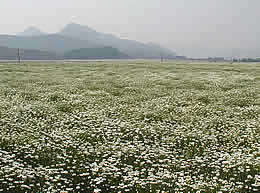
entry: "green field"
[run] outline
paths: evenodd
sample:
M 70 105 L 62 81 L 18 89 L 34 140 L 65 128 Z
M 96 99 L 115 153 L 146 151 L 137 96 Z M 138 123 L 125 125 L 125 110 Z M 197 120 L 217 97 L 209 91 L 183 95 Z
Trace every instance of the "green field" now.
M 260 188 L 260 121 L 259 117 L 260 107 L 260 63 L 200 63 L 140 61 L 111 62 L 53 63 L 0 64 L 0 192 L 148 192 L 258 192 Z

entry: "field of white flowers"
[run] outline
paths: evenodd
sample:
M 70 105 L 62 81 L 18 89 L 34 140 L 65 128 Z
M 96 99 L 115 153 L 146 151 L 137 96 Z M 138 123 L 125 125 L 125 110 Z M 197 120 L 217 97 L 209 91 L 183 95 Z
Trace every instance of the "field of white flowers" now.
M 142 192 L 259 192 L 260 188 L 260 91 L 260 63 L 239 63 L 235 64 L 221 63 L 206 64 L 173 62 L 165 63 L 127 61 L 129 62 L 112 62 L 48 64 L 35 63 L 21 64 L 0 64 L 0 192 Z

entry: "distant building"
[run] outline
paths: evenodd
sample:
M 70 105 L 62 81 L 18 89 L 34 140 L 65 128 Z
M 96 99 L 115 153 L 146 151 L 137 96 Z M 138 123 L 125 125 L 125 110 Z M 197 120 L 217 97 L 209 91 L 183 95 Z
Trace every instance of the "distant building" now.
M 224 57 L 212 57 L 214 58 L 210 57 L 209 56 L 208 61 L 213 62 L 221 62 L 226 61 Z
M 176 56 L 176 59 L 180 60 L 184 60 L 189 59 L 185 56 Z

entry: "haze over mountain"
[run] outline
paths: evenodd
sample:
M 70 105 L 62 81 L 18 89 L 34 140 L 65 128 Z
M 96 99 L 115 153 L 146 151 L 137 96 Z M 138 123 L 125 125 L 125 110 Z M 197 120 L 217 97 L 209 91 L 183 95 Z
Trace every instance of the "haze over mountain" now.
M 148 59 L 159 58 L 162 56 L 165 58 L 174 58 L 176 54 L 170 50 L 159 45 L 154 43 L 147 43 L 147 44 L 132 40 L 122 39 L 113 35 L 95 31 L 94 29 L 89 28 L 89 27 L 74 23 L 70 23 L 63 28 L 60 32 L 53 34 L 48 34 L 43 32 L 39 29 L 35 27 L 30 27 L 24 30 L 23 32 L 16 35 L 0 35 L 0 46 L 11 48 L 18 48 L 34 50 L 39 50 L 47 52 L 51 52 L 55 55 L 59 55 L 62 58 L 66 52 L 66 58 L 68 58 L 68 55 L 74 56 L 73 59 L 76 59 L 75 56 L 80 56 L 80 58 L 84 58 L 83 53 L 87 53 L 85 58 L 98 59 L 106 59 L 104 58 L 112 59 L 110 58 L 116 59 L 116 57 L 121 58 L 141 58 Z M 105 55 L 103 56 L 97 53 L 92 54 L 99 51 Z M 85 52 L 89 51 L 92 55 Z M 77 50 L 80 54 L 76 54 Z M 68 54 L 69 52 L 74 54 Z M 110 52 L 111 56 L 108 55 Z
M 59 32 L 68 22 L 73 21 L 80 24 L 89 26 L 99 32 L 105 32 L 114 35 L 123 39 L 128 39 L 146 43 L 151 41 L 158 43 L 164 47 L 170 48 L 178 54 L 196 58 L 205 57 L 260 57 L 260 26 L 257 18 L 260 18 L 260 0 L 165 0 L 161 1 L 157 0 L 142 1 L 138 0 L 115 0 L 111 1 L 105 0 L 84 0 L 79 1 L 67 0 L 60 1 L 46 0 L 42 1 L 28 0 L 19 1 L 9 0 L 1 0 L 0 12 L 1 24 L 0 34 L 5 34 L 14 35 L 31 25 L 35 26 L 51 34 Z
M 22 32 L 17 35 L 20 36 L 38 36 L 45 35 L 47 34 L 41 31 L 41 30 L 36 27 L 30 26 L 32 27 L 29 27 Z
M 114 35 L 98 32 L 86 26 L 74 23 L 70 23 L 63 28 L 60 32 L 53 34 L 44 33 L 39 29 L 35 27 L 30 27 L 24 30 L 23 32 L 16 35 L 0 35 L 0 46 L 7 48 L 5 49 L 3 58 L 8 59 L 8 55 L 12 60 L 16 55 L 14 49 L 20 48 L 26 50 L 26 58 L 43 59 L 42 53 L 37 54 L 35 50 L 44 52 L 48 56 L 47 59 L 55 59 L 59 58 L 74 59 L 95 59 L 104 59 L 141 58 L 148 59 L 159 58 L 162 56 L 165 58 L 175 58 L 175 53 L 168 49 L 154 43 L 147 43 L 147 44 L 132 40 L 122 39 Z M 27 54 L 31 51 L 37 55 L 34 58 L 31 54 Z M 5 53 L 11 53 L 9 55 Z

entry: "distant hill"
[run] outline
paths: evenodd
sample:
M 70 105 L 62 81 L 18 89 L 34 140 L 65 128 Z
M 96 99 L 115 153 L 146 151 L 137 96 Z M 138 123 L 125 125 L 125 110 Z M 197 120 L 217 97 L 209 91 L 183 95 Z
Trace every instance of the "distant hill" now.
M 61 59 L 61 56 L 51 52 L 35 50 L 27 49 L 20 49 L 20 55 L 22 60 L 54 60 Z M 18 49 L 16 48 L 0 47 L 0 60 L 17 60 L 18 56 Z
M 70 50 L 82 48 L 87 48 L 100 47 L 100 46 L 90 42 L 86 40 L 82 40 L 57 34 L 48 34 L 50 35 L 36 36 L 18 36 L 4 35 L 0 35 L 0 46 L 2 46 L 12 48 L 34 49 L 45 51 L 55 52 L 61 54 Z
M 59 34 L 66 36 L 72 37 L 83 40 L 86 40 L 90 42 L 94 43 L 98 45 L 111 46 L 118 49 L 122 52 L 128 55 L 133 58 L 160 58 L 161 56 L 166 57 L 174 57 L 176 54 L 170 50 L 153 43 L 146 44 L 138 42 L 133 40 L 121 39 L 113 35 L 98 32 L 92 29 L 87 26 L 80 25 L 75 23 L 71 23 L 66 26 L 65 27 Z
M 117 55 L 121 57 L 123 53 L 124 54 L 131 58 L 137 58 L 148 59 L 159 58 L 162 56 L 165 58 L 173 58 L 177 55 L 170 50 L 154 43 L 150 43 L 146 44 L 136 41 L 132 40 L 122 39 L 110 34 L 107 34 L 95 31 L 87 26 L 85 26 L 73 23 L 69 23 L 61 32 L 54 34 L 46 34 L 37 28 L 31 27 L 27 29 L 23 32 L 17 35 L 0 35 L 0 46 L 5 47 L 14 48 L 18 48 L 54 52 L 59 55 L 63 55 L 68 52 L 72 50 L 77 50 L 81 49 L 90 48 L 96 49 L 97 48 L 112 47 L 118 49 L 117 51 L 122 53 Z M 101 49 L 100 51 L 105 51 Z
M 65 53 L 64 56 L 65 59 L 125 59 L 129 58 L 129 56 L 121 52 L 117 49 L 112 47 L 105 47 L 101 48 L 84 48 L 70 51 Z
M 18 36 L 40 36 L 45 35 L 47 34 L 41 31 L 41 30 L 37 28 L 32 26 L 33 27 L 30 27 L 26 29 L 21 33 L 18 34 Z

